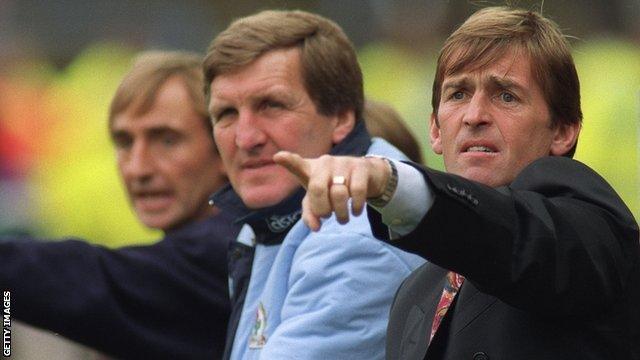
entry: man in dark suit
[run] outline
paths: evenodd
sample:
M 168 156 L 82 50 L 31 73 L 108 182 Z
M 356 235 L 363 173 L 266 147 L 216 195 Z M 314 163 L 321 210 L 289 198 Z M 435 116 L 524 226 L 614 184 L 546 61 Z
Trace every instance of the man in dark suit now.
M 306 159 L 287 153 L 277 155 L 278 162 L 292 170 L 308 189 L 303 218 L 315 230 L 319 219 L 333 212 L 344 222 L 350 217 L 347 198 L 351 197 L 353 214 L 361 211 L 365 200 L 380 211 L 382 221 L 372 221 L 376 234 L 397 246 L 425 257 L 430 262 L 413 272 L 398 290 L 387 327 L 387 359 L 637 359 L 640 354 L 640 284 L 638 227 L 631 213 L 610 186 L 591 169 L 572 159 L 581 125 L 579 84 L 569 47 L 557 25 L 535 12 L 500 7 L 479 10 L 448 38 L 439 57 L 433 93 L 430 137 L 433 150 L 443 156 L 447 173 L 382 159 L 340 158 Z M 332 177 L 343 176 L 347 181 L 332 185 Z

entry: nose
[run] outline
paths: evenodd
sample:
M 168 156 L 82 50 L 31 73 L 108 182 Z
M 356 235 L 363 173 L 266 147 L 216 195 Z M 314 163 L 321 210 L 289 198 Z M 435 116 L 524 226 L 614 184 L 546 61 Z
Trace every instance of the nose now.
M 259 116 L 250 111 L 240 112 L 237 122 L 235 138 L 235 144 L 240 149 L 248 151 L 253 151 L 262 147 L 266 142 L 267 137 L 263 129 L 264 124 L 262 122 Z
M 153 175 L 154 160 L 150 153 L 151 150 L 148 144 L 143 141 L 135 141 L 129 150 L 127 155 L 125 153 L 121 160 L 121 167 L 124 177 L 130 179 L 143 183 L 149 181 Z
M 469 101 L 466 107 L 463 120 L 464 124 L 471 127 L 480 127 L 489 124 L 491 120 L 489 108 L 491 104 L 490 105 L 490 100 L 487 95 L 482 92 L 476 92 Z

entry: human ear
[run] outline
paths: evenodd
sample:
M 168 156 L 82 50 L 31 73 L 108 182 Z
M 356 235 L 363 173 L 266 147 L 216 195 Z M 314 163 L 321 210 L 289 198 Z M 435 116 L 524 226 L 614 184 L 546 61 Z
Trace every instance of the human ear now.
M 550 155 L 556 156 L 560 156 L 564 155 L 569 152 L 576 142 L 582 125 L 578 122 L 568 124 L 558 124 L 554 130 L 554 135 L 550 147 Z
M 442 148 L 440 128 L 437 118 L 436 114 L 432 113 L 430 117 L 430 140 L 431 146 L 433 150 L 436 154 L 442 155 Z
M 355 114 L 354 110 L 348 110 L 341 113 L 335 116 L 336 122 L 335 126 L 332 133 L 332 141 L 334 145 L 339 143 L 343 141 L 346 136 L 352 131 L 355 126 Z

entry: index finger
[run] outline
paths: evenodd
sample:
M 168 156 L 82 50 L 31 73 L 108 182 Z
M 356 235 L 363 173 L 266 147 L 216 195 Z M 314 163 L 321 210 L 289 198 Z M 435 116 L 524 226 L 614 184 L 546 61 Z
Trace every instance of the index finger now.
M 310 166 L 307 160 L 301 157 L 300 155 L 286 151 L 280 151 L 272 157 L 275 163 L 284 167 L 291 173 L 296 177 L 303 187 L 307 188 L 309 181 Z

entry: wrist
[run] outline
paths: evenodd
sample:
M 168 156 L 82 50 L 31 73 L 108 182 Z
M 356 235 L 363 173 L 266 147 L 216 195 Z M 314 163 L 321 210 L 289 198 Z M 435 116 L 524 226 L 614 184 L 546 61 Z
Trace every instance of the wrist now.
M 396 190 L 398 182 L 398 173 L 395 164 L 387 158 L 373 155 L 368 155 L 364 158 L 376 158 L 384 161 L 385 165 L 383 180 L 379 182 L 380 184 L 376 195 L 367 198 L 367 203 L 372 206 L 378 208 L 384 207 L 392 198 Z

